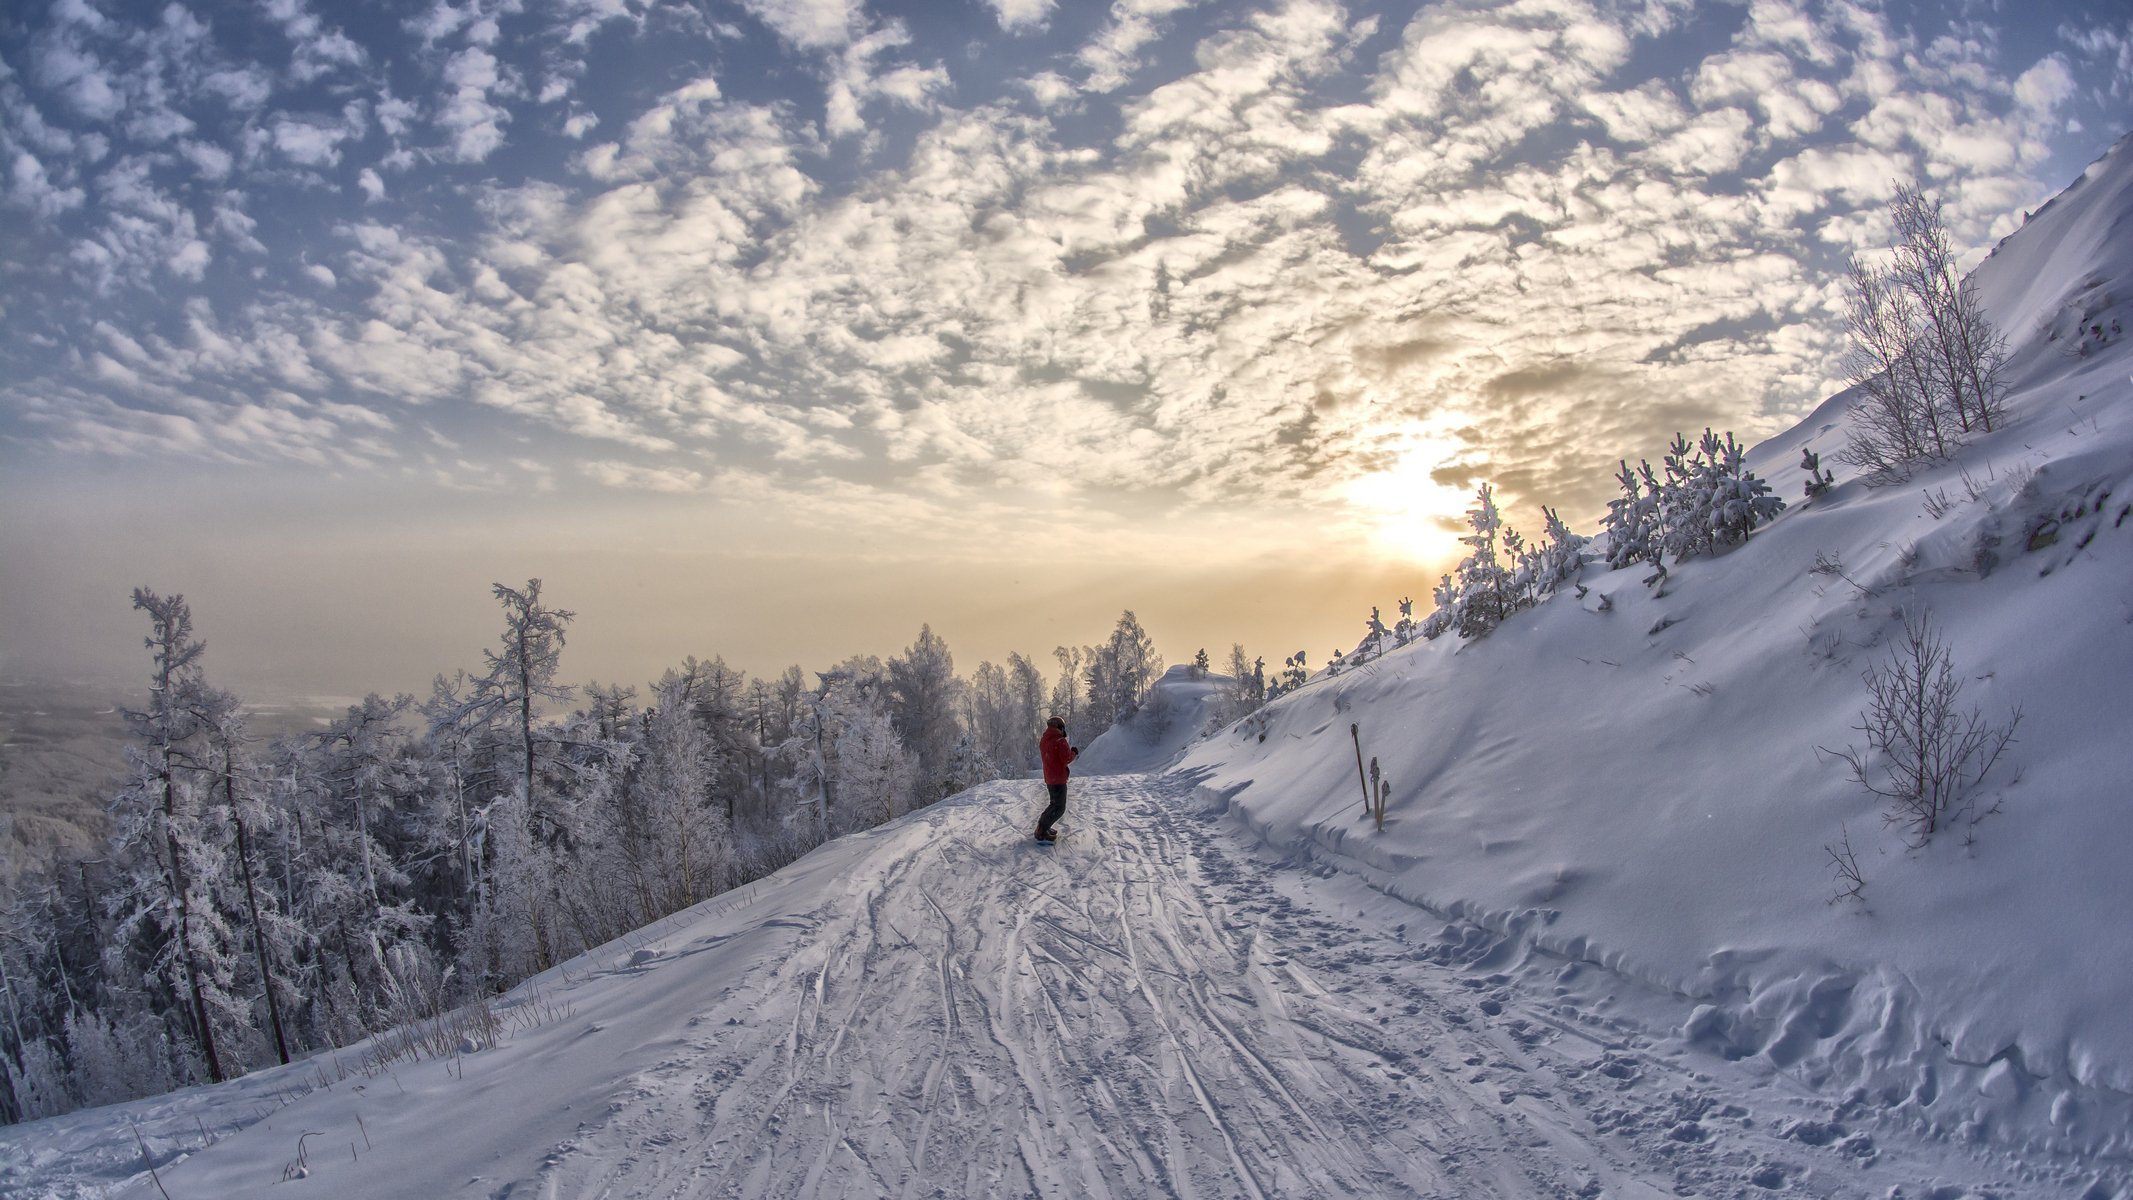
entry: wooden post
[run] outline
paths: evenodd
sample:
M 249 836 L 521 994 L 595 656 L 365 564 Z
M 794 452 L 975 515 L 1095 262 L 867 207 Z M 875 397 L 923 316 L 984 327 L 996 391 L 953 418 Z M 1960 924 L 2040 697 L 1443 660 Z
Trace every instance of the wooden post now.
M 1372 809 L 1372 801 L 1371 788 L 1365 775 L 1362 752 L 1360 748 L 1359 727 L 1356 723 L 1351 723 L 1351 736 L 1354 741 L 1358 771 L 1359 783 L 1363 791 L 1364 806 L 1363 815 L 1370 816 Z
M 1375 810 L 1376 828 L 1381 832 L 1383 819 L 1381 780 L 1381 775 L 1377 757 L 1372 757 L 1369 766 L 1369 781 L 1366 788 L 1366 796 L 1370 801 L 1365 811 Z

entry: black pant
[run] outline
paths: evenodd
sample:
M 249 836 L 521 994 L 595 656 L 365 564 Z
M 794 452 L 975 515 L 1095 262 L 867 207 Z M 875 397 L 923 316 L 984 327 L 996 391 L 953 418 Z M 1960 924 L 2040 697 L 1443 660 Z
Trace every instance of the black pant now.
M 1037 834 L 1041 836 L 1049 834 L 1053 826 L 1062 817 L 1066 803 L 1066 783 L 1046 783 L 1049 796 L 1049 803 L 1039 818 L 1037 825 Z

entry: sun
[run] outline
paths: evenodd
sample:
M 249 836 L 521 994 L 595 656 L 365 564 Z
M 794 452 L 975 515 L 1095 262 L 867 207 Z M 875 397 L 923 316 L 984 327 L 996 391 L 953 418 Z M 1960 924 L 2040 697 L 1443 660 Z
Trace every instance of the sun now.
M 1452 442 L 1417 433 L 1400 437 L 1400 448 L 1390 467 L 1353 479 L 1344 490 L 1344 497 L 1378 548 L 1420 564 L 1437 564 L 1458 556 L 1457 532 L 1445 523 L 1459 521 L 1472 499 L 1462 490 L 1436 481 L 1433 473 L 1455 454 Z

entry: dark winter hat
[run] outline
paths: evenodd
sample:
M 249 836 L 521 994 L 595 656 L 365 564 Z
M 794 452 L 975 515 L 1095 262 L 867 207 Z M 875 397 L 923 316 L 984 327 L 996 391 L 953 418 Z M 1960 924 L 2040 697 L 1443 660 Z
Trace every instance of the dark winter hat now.
M 1047 728 L 1059 729 L 1063 731 L 1065 727 L 1063 719 L 1057 716 L 1052 716 L 1047 721 Z

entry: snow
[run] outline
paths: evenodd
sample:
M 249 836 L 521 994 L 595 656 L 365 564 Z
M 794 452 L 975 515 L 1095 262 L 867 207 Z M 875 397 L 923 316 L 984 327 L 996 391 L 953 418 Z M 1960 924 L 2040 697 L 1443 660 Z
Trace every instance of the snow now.
M 2133 674 L 2133 354 L 2111 330 L 2133 285 L 2133 149 L 2124 143 L 1988 257 L 1977 278 L 2014 348 L 2009 421 L 1949 464 L 1880 490 L 1850 480 L 1802 505 L 1799 452 L 1842 445 L 1842 397 L 1749 457 L 1793 507 L 1734 551 L 1675 567 L 1661 594 L 1603 568 L 1479 641 L 1438 638 L 1310 684 L 1236 725 L 1206 733 L 1220 683 L 1174 667 L 1139 714 L 1083 750 L 1056 848 L 1028 843 L 1040 785 L 1003 780 L 818 850 L 782 872 L 552 970 L 497 1002 L 493 1019 L 412 1054 L 362 1045 L 231 1083 L 0 1130 L 0 1194 L 60 1197 L 1530 1195 L 2133 1196 L 2133 870 L 2125 691 Z M 1858 745 L 1863 671 L 1886 656 L 1902 610 L 1930 610 L 1955 652 L 1965 702 L 1997 721 L 2020 709 L 2019 739 L 1965 821 L 1914 849 L 1822 749 Z M 1383 830 L 1363 817 L 1350 725 L 1394 785 Z M 1836 899 L 1827 848 L 1848 834 L 1867 882 L 1862 903 Z
M 1470 925 L 1434 922 L 1346 874 L 1280 857 L 1194 803 L 1190 778 L 1119 774 L 1076 779 L 1062 843 L 1040 851 L 1025 836 L 1042 790 L 1032 781 L 994 782 L 875 831 L 833 842 L 772 879 L 650 928 L 533 982 L 499 1004 L 500 1038 L 472 1051 L 377 1063 L 363 1047 L 226 1085 L 8 1130 L 0 1155 L 10 1192 L 63 1197 L 234 1196 L 969 1196 L 1632 1195 L 1763 1192 L 1826 1197 L 1983 1186 L 2009 1192 L 2088 1183 L 2075 1163 L 2016 1163 L 1877 1125 L 1873 1114 L 1751 1064 L 1728 1063 L 1641 1031 L 1608 973 L 1556 958 L 1551 996 L 1521 990 L 1513 972 L 1526 949 Z
M 1156 684 L 1152 697 L 1142 710 L 1113 726 L 1084 747 L 1073 768 L 1081 774 L 1137 773 L 1158 770 L 1175 760 L 1185 748 L 1209 732 L 1227 679 L 1215 675 L 1196 676 L 1194 668 L 1183 664 L 1169 667 Z

